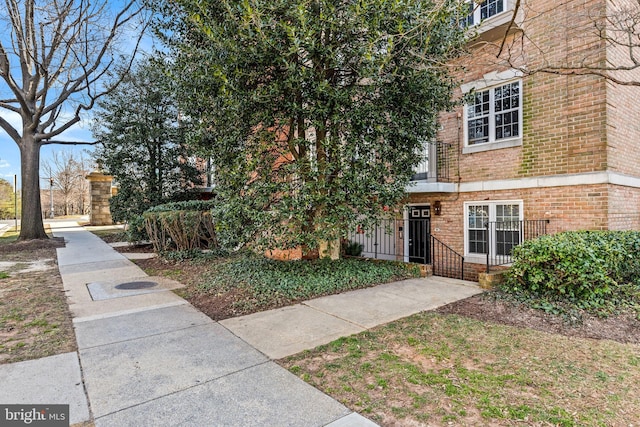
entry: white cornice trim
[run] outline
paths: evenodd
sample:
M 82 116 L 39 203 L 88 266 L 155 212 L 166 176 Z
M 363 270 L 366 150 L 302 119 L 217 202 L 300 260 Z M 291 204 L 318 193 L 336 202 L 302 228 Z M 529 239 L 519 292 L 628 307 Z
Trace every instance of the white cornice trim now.
M 606 184 L 611 184 L 636 188 L 640 188 L 640 177 L 629 176 L 613 172 L 590 172 L 592 173 L 572 174 L 504 180 L 483 181 L 463 183 L 459 183 L 459 192 L 493 191 L 538 188 L 587 185 Z
M 524 73 L 520 70 L 516 69 L 509 69 L 501 72 L 496 72 L 496 71 L 485 74 L 482 79 L 466 83 L 461 85 L 461 90 L 464 94 L 468 93 L 472 90 L 482 90 L 489 87 L 495 86 L 499 84 L 508 82 L 508 81 L 523 77 Z
M 626 175 L 614 172 L 609 172 L 603 171 L 578 174 L 572 174 L 502 180 L 467 182 L 458 184 L 448 183 L 432 183 L 418 182 L 411 185 L 406 188 L 406 193 L 444 193 L 459 192 L 463 193 L 487 191 L 497 191 L 572 186 L 607 184 L 616 185 L 634 188 L 640 188 L 640 177 Z

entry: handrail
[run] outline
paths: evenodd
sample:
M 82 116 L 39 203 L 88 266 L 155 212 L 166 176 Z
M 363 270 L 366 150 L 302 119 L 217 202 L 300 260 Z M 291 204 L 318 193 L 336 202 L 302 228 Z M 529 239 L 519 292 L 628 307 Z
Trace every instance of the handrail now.
M 437 276 L 460 279 L 464 280 L 464 256 L 463 256 L 441 241 L 431 234 L 431 257 L 432 273 Z

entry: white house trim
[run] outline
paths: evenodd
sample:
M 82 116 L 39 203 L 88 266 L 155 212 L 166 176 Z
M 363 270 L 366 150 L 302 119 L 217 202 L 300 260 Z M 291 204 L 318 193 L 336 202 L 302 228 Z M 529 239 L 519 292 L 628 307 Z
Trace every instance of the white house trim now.
M 482 79 L 467 83 L 461 85 L 461 90 L 463 94 L 469 93 L 472 90 L 482 90 L 508 82 L 524 76 L 524 73 L 520 70 L 514 69 L 510 69 L 500 72 L 496 72 L 496 71 L 485 74 Z
M 626 175 L 614 172 L 592 172 L 588 173 L 559 175 L 541 177 L 469 182 L 457 184 L 451 183 L 417 183 L 406 188 L 406 193 L 436 193 L 459 192 L 463 193 L 485 191 L 497 191 L 539 188 L 607 184 L 617 185 L 635 188 L 640 188 L 640 178 Z

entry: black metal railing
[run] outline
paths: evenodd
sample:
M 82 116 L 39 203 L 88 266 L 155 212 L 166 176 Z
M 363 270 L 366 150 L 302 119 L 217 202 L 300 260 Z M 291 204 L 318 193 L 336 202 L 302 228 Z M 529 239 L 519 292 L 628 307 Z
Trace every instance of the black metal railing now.
M 464 275 L 464 257 L 430 234 L 430 219 L 426 218 L 419 219 L 412 219 L 386 220 L 367 230 L 359 228 L 348 236 L 350 241 L 362 245 L 362 257 L 370 258 L 403 261 L 432 265 L 433 275 L 462 279 Z
M 491 267 L 509 264 L 512 262 L 512 254 L 513 248 L 519 245 L 524 241 L 533 239 L 548 233 L 548 228 L 549 220 L 521 220 L 519 221 L 501 221 L 489 222 L 485 223 L 484 238 L 485 243 L 483 252 L 486 253 L 486 272 L 489 273 Z M 480 236 L 476 232 L 476 238 Z
M 355 243 L 360 244 L 362 248 L 361 256 L 367 258 L 394 260 L 398 259 L 397 241 L 399 236 L 395 220 L 384 220 L 369 230 L 359 226 L 356 230 L 349 235 L 349 241 Z
M 453 168 L 453 164 L 458 147 L 457 144 L 439 142 L 436 144 L 437 158 L 437 178 L 438 182 L 451 182 L 451 171 Z
M 433 236 L 431 236 L 431 248 L 430 252 L 431 256 L 432 273 L 436 276 L 446 277 L 460 279 L 464 279 L 464 257 L 460 254 Z
M 453 165 L 454 155 L 457 149 L 457 144 L 439 142 L 425 144 L 422 154 L 423 161 L 418 166 L 412 180 L 417 181 L 450 182 L 450 176 Z

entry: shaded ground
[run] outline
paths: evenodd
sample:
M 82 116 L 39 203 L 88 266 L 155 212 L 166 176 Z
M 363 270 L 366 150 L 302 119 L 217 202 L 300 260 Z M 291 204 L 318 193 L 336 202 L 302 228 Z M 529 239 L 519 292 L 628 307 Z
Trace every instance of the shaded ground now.
M 0 363 L 8 363 L 38 358 L 73 351 L 77 348 L 70 315 L 57 265 L 55 248 L 64 246 L 62 239 L 50 239 L 22 242 L 6 243 L 0 244 Z
M 351 259 L 332 262 L 317 260 L 302 262 L 284 263 L 244 254 L 222 257 L 197 258 L 193 260 L 170 260 L 156 258 L 134 261 L 150 275 L 167 277 L 185 284 L 185 288 L 175 291 L 215 321 L 237 316 L 292 305 L 305 300 L 355 289 L 360 289 L 415 276 L 419 273 L 416 269 L 408 269 L 405 265 L 393 263 L 382 263 Z
M 640 320 L 629 314 L 623 314 L 606 318 L 601 318 L 583 313 L 579 314 L 579 318 L 567 319 L 561 316 L 549 314 L 542 311 L 529 308 L 523 305 L 493 298 L 488 294 L 481 294 L 448 305 L 437 309 L 437 313 L 448 314 L 456 314 L 480 320 L 508 325 L 568 336 L 598 339 L 608 339 L 623 343 L 640 343 Z
M 241 308 L 239 303 L 245 300 L 246 296 L 239 289 L 219 294 L 214 294 L 198 291 L 197 287 L 209 273 L 211 269 L 211 265 L 207 263 L 201 263 L 170 261 L 158 257 L 154 258 L 133 261 L 148 274 L 152 276 L 165 276 L 184 284 L 185 288 L 174 291 L 182 297 L 186 299 L 199 310 L 215 321 L 246 314 L 250 314 L 255 311 L 247 310 L 246 307 Z M 120 252 L 131 252 L 132 248 L 124 247 L 115 249 Z M 277 303 L 262 309 L 278 308 Z

